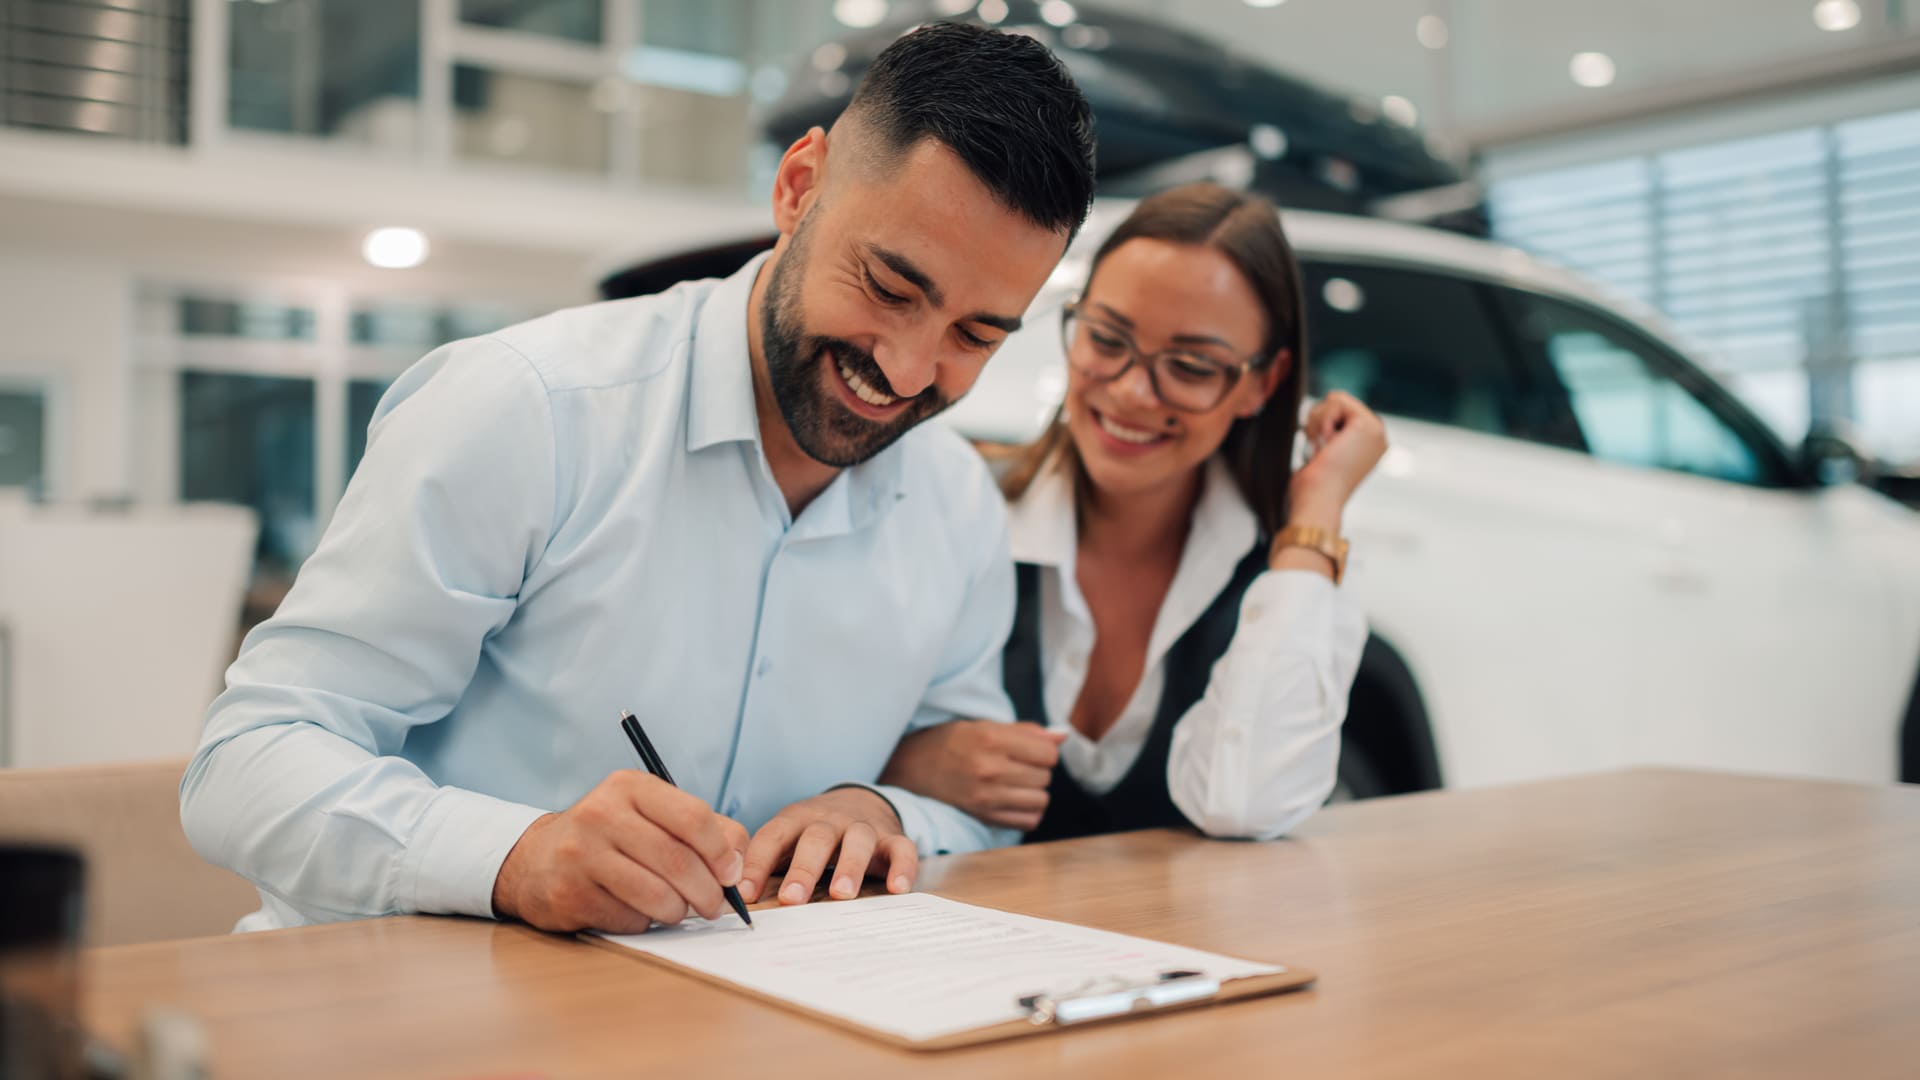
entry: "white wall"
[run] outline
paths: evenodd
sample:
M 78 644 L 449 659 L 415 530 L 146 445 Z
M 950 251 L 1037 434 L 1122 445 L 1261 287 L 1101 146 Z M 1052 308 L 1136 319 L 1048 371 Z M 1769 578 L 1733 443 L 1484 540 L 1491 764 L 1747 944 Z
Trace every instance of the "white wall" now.
M 127 378 L 131 323 L 131 290 L 125 270 L 93 260 L 64 258 L 52 253 L 26 253 L 0 245 L 0 376 L 47 381 L 50 390 L 48 490 L 53 498 L 68 499 L 127 493 L 131 455 Z

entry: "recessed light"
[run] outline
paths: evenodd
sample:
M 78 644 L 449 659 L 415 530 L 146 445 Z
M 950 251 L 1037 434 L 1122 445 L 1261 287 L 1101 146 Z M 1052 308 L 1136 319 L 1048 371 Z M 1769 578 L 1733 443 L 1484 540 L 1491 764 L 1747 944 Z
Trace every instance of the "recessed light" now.
M 818 47 L 812 54 L 811 63 L 816 70 L 823 72 L 837 71 L 845 62 L 847 53 L 844 47 L 837 43 L 829 42 Z
M 954 17 L 966 14 L 974 8 L 976 0 L 937 0 L 934 6 L 938 14 L 948 17 Z
M 1043 21 L 1055 27 L 1064 27 L 1074 22 L 1077 17 L 1077 11 L 1068 0 L 1046 0 L 1040 7 L 1039 12 Z
M 1255 124 L 1249 129 L 1248 144 L 1257 156 L 1269 160 L 1276 160 L 1284 156 L 1288 147 L 1288 141 L 1284 132 L 1273 124 Z
M 363 256 L 367 262 L 376 267 L 394 269 L 414 268 L 424 262 L 429 252 L 428 240 L 418 229 L 406 227 L 383 227 L 371 231 L 363 241 Z
M 1418 109 L 1411 100 L 1401 95 L 1386 95 L 1381 102 L 1381 112 L 1390 120 L 1404 127 L 1414 127 L 1418 121 Z
M 1365 295 L 1363 290 L 1355 283 L 1349 279 L 1337 277 L 1328 280 L 1323 287 L 1322 298 L 1329 308 L 1344 313 L 1355 313 L 1365 306 Z
M 877 25 L 886 18 L 888 6 L 886 0 L 835 0 L 832 10 L 835 18 L 844 25 L 855 28 L 867 28 Z
M 981 0 L 977 7 L 977 14 L 985 23 L 997 25 L 1006 19 L 1009 13 L 1008 7 L 1004 0 Z
M 1821 30 L 1831 32 L 1842 32 L 1856 27 L 1861 22 L 1861 10 L 1855 0 L 1821 0 L 1813 6 L 1812 15 L 1815 25 Z
M 1445 19 L 1437 15 L 1428 14 L 1420 17 L 1416 24 L 1416 37 L 1420 44 L 1429 49 L 1438 50 L 1446 47 L 1450 39 L 1450 29 Z
M 1243 0 L 1248 6 L 1254 8 L 1271 8 L 1279 6 L 1285 0 Z
M 1616 74 L 1615 64 L 1607 54 L 1599 52 L 1581 52 L 1573 56 L 1569 64 L 1570 77 L 1578 85 L 1589 88 L 1602 88 L 1610 85 L 1614 82 Z

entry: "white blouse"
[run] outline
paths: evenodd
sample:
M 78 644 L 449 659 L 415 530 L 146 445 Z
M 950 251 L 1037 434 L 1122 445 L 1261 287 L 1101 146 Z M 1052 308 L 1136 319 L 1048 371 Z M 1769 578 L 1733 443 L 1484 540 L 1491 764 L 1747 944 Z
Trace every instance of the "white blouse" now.
M 1176 723 L 1167 777 L 1172 800 L 1188 819 L 1212 836 L 1268 839 L 1282 835 L 1308 818 L 1334 787 L 1342 723 L 1368 631 L 1363 611 L 1349 592 L 1311 570 L 1268 570 L 1247 588 L 1231 645 L 1213 669 L 1204 696 Z M 1046 726 L 1068 734 L 1060 752 L 1067 771 L 1093 795 L 1110 791 L 1131 769 L 1151 728 L 1166 683 L 1165 654 L 1215 600 L 1258 537 L 1257 518 L 1218 457 L 1209 462 L 1187 543 L 1151 633 L 1143 677 L 1116 722 L 1099 740 L 1088 739 L 1069 723 L 1084 681 L 1096 633 L 1074 571 L 1077 542 L 1070 473 L 1057 465 L 1045 468 L 1011 510 L 1010 537 L 1014 559 L 1040 566 L 1040 644 Z

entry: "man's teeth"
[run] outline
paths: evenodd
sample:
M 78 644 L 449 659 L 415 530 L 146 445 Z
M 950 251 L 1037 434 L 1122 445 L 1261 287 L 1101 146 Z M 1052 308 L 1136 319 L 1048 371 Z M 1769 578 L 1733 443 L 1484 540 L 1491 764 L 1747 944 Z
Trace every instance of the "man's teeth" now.
M 845 364 L 841 363 L 838 367 L 843 379 L 861 400 L 876 407 L 885 407 L 891 405 L 897 400 L 894 396 L 883 393 L 869 386 Z
M 1126 443 L 1142 445 L 1158 441 L 1160 436 L 1153 432 L 1122 426 L 1103 414 L 1096 414 L 1099 424 L 1108 434 Z

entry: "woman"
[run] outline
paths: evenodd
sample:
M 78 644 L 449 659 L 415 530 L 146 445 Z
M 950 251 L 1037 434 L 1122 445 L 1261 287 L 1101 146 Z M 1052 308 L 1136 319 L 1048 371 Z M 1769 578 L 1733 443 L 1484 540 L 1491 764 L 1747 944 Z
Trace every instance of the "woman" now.
M 1298 472 L 1291 470 L 1306 364 L 1298 267 L 1270 202 L 1215 185 L 1194 183 L 1147 198 L 1098 250 L 1085 292 L 1063 315 L 1069 388 L 1051 429 L 1017 455 L 1003 478 L 1019 585 L 1019 609 L 1004 659 L 1006 683 L 1017 714 L 1046 724 L 957 721 L 908 736 L 882 778 L 1042 839 L 1190 823 L 1213 835 L 1270 838 L 1295 827 L 1323 802 L 1334 784 L 1341 724 L 1367 630 L 1358 606 L 1339 586 L 1347 546 L 1339 538 L 1344 504 L 1386 450 L 1381 421 L 1352 397 L 1336 392 L 1314 406 L 1303 426 L 1312 456 Z

